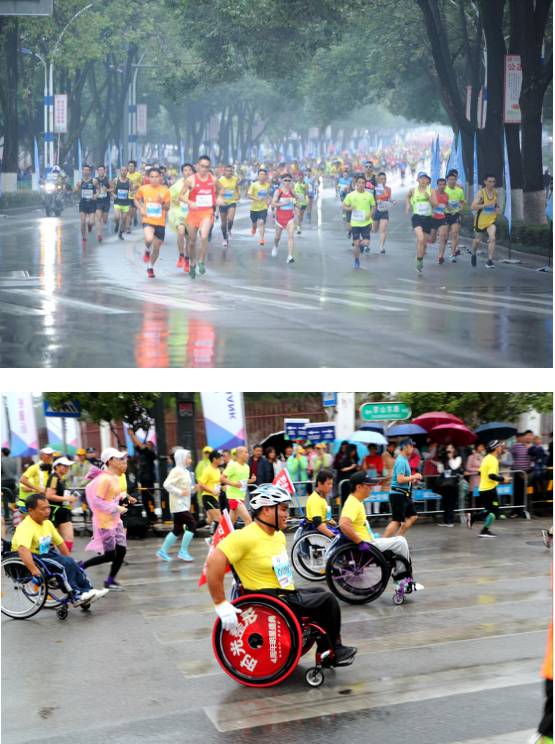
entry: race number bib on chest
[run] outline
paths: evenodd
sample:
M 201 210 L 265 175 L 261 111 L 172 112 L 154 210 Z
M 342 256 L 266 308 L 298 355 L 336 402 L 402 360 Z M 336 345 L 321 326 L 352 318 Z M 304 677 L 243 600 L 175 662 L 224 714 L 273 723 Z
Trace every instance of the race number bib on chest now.
M 120 200 L 126 200 L 128 197 L 128 191 L 124 189 L 118 189 L 117 194 L 117 198 Z
M 354 209 L 352 212 L 352 219 L 356 221 L 365 221 L 366 217 L 366 213 L 362 210 Z
M 428 202 L 418 202 L 416 205 L 416 213 L 419 215 L 425 216 L 429 215 L 430 211 L 430 203 Z
M 283 551 L 283 553 L 272 558 L 272 563 L 273 569 L 279 584 L 284 589 L 293 584 L 293 574 L 291 565 L 289 561 L 287 553 Z
M 227 190 L 223 192 L 223 194 L 225 199 L 229 199 L 233 198 L 235 192 Z
M 81 192 L 81 198 L 85 200 L 91 200 L 93 197 L 93 190 L 91 189 L 82 189 Z
M 40 536 L 39 547 L 39 554 L 43 555 L 48 553 L 51 547 L 51 541 L 52 539 L 50 535 Z
M 146 215 L 149 217 L 162 217 L 162 207 L 161 203 L 157 202 L 147 202 L 146 207 Z
M 211 193 L 209 194 L 197 194 L 196 201 L 196 207 L 213 207 L 213 198 Z

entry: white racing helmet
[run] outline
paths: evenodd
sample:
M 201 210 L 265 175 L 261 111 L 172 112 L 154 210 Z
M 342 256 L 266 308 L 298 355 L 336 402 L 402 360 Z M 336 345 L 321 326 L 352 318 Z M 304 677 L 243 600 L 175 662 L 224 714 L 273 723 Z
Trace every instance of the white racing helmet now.
M 283 487 L 268 483 L 259 485 L 250 495 L 249 500 L 249 505 L 252 511 L 256 511 L 261 508 L 267 506 L 276 506 L 282 503 L 290 502 L 292 500 L 289 492 Z

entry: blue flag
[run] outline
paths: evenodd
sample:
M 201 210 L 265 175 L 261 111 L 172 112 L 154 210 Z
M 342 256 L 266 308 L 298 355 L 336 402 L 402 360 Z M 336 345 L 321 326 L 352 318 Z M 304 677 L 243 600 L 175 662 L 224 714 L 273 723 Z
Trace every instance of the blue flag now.
M 110 145 L 109 145 L 107 149 L 107 162 L 108 176 L 111 181 L 113 177 L 112 174 L 112 149 Z
M 466 176 L 463 157 L 462 135 L 459 133 L 456 161 L 456 167 L 459 173 L 458 179 L 464 189 L 466 186 Z
M 511 192 L 510 172 L 507 147 L 506 133 L 504 133 L 504 175 L 505 197 L 505 202 L 504 215 L 508 223 L 509 235 L 511 234 L 512 215 Z
M 474 141 L 473 164 L 473 195 L 475 199 L 477 193 L 479 189 L 478 168 L 477 143 L 477 136 L 475 131 L 474 136 Z
M 440 177 L 440 165 L 439 142 L 439 136 L 437 139 L 432 141 L 431 152 L 431 170 L 430 174 L 432 181 L 432 188 L 436 187 L 438 178 Z
M 181 141 L 179 146 L 180 150 L 180 167 L 185 161 L 185 157 L 184 146 L 182 142 Z
M 458 135 L 454 134 L 449 155 L 446 167 L 446 174 L 450 170 L 457 167 L 456 165 L 457 149 L 457 136 Z
M 553 221 L 553 193 L 551 193 L 548 201 L 546 207 L 546 215 L 547 219 L 551 222 Z

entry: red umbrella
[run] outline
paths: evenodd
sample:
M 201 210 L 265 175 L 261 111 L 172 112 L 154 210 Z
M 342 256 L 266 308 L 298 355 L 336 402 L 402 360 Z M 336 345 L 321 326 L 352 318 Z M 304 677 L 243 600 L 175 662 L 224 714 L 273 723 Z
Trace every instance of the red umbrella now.
M 459 424 L 464 426 L 464 423 L 461 419 L 454 415 L 446 412 L 431 412 L 420 415 L 411 422 L 418 425 L 430 432 L 434 427 L 452 423 Z
M 456 446 L 465 446 L 470 444 L 477 440 L 477 436 L 467 427 L 463 424 L 452 423 L 448 423 L 434 427 L 429 433 L 438 444 L 445 444 L 450 443 Z

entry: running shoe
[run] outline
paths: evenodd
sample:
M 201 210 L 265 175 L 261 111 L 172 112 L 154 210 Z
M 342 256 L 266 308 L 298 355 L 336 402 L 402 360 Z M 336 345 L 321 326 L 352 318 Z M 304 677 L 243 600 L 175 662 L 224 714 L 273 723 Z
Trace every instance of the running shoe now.
M 117 223 L 115 223 L 114 226 L 114 233 L 118 233 L 119 228 L 119 224 Z
M 471 256 L 471 265 L 475 268 L 477 264 L 477 260 L 476 253 L 473 252 Z
M 191 266 L 190 265 L 190 259 L 187 255 L 184 259 L 184 272 L 189 274 Z
M 357 647 L 350 647 L 339 644 L 335 647 L 333 662 L 334 666 L 341 664 L 351 659 L 356 655 L 357 651 Z
M 456 256 L 451 256 L 450 258 L 450 262 L 452 263 L 456 263 L 457 261 L 457 260 Z
M 172 559 L 166 551 L 162 549 L 160 549 L 156 552 L 156 556 L 161 559 L 168 562 L 172 560 Z
M 118 234 L 118 237 L 120 240 L 124 240 L 124 237 L 122 233 L 120 231 Z
M 495 538 L 497 535 L 491 532 L 488 528 L 484 527 L 479 534 L 480 539 L 481 538 Z
M 143 255 L 143 261 L 144 263 L 148 263 L 150 260 L 150 252 L 145 250 L 144 254 Z
M 227 246 L 228 248 L 228 240 L 224 239 L 223 241 L 222 239 L 222 247 L 226 248 Z
M 256 225 L 252 225 L 251 228 L 251 235 L 253 235 L 253 237 L 256 233 Z
M 155 278 L 155 276 L 154 271 L 152 267 L 148 267 L 147 270 L 147 277 L 150 278 Z
M 178 268 L 184 268 L 185 264 L 185 258 L 183 254 L 180 254 L 177 261 L 176 266 Z
M 461 255 L 461 252 L 459 248 L 457 248 L 455 252 L 455 256 L 457 256 Z
M 93 227 L 93 225 L 89 224 L 87 226 L 89 234 L 90 232 L 91 234 Z
M 494 262 L 490 259 L 488 259 L 485 265 L 487 269 L 488 268 L 492 269 L 496 266 L 494 266 Z
M 125 587 L 124 587 L 113 579 L 109 578 L 108 580 L 104 582 L 104 586 L 105 588 L 110 590 L 111 591 L 115 591 L 119 592 L 121 591 L 125 591 Z
M 265 242 L 266 241 L 263 240 L 259 241 L 259 245 L 262 246 L 266 245 L 265 244 Z
M 356 269 L 360 269 L 360 260 L 359 258 L 355 258 L 353 264 L 353 268 Z
M 297 228 L 296 233 L 297 235 L 301 235 L 301 229 L 299 228 Z
M 95 601 L 105 596 L 110 593 L 108 592 L 111 591 L 107 588 L 103 588 L 105 589 L 95 589 L 91 590 L 93 591 L 95 595 L 92 599 L 91 601 Z
M 421 258 L 417 258 L 416 261 L 416 269 L 417 273 L 421 275 L 423 270 L 423 259 Z
M 206 272 L 206 270 L 204 262 L 199 261 L 198 264 L 198 266 L 199 274 L 204 275 Z
M 189 275 L 191 279 L 195 279 L 196 275 L 196 265 L 192 264 L 190 266 Z
M 97 238 L 97 240 L 100 244 L 103 240 L 103 236 L 98 235 Z
M 383 248 L 380 250 L 380 254 L 386 254 L 386 252 L 385 248 Z
M 278 252 L 277 246 L 274 245 L 271 251 L 271 255 L 272 257 L 276 257 Z
M 127 234 L 131 234 L 132 230 L 131 232 L 131 228 L 127 228 L 126 231 Z
M 287 260 L 287 264 L 295 263 L 294 262 L 295 260 L 293 256 L 288 256 Z
M 414 591 L 420 591 L 424 590 L 424 585 L 421 584 L 417 582 L 414 582 L 412 587 Z
M 438 259 L 438 264 L 444 264 L 444 257 L 442 256 L 441 255 Z

